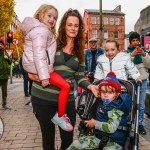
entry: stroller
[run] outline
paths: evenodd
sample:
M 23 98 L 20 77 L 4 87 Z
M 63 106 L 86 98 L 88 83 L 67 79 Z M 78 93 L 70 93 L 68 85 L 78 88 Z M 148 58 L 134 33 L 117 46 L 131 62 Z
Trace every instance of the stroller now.
M 127 134 L 126 141 L 123 148 L 125 150 L 138 150 L 139 138 L 138 129 L 139 111 L 139 99 L 140 87 L 140 83 L 137 83 L 138 85 L 137 93 L 135 93 L 134 87 L 132 83 L 132 82 L 119 79 L 119 81 L 121 84 L 121 89 L 122 93 L 127 93 L 131 95 L 132 99 L 132 107 L 131 112 L 129 112 L 128 120 L 127 124 L 127 128 L 120 128 L 116 130 L 122 130 L 126 132 Z M 84 123 L 84 120 L 88 120 L 95 116 L 97 108 L 99 104 L 100 100 L 99 100 L 93 95 L 91 91 L 87 90 L 81 94 L 81 95 L 78 100 L 77 108 L 76 110 L 81 119 L 81 120 L 78 127 L 79 132 L 79 136 L 84 135 L 91 135 L 93 134 L 93 130 L 90 130 L 92 129 L 86 127 Z M 101 143 L 98 148 L 92 150 L 102 150 L 104 146 L 105 144 L 106 146 L 106 141 L 104 137 Z M 93 83 L 93 84 L 98 85 L 101 81 L 101 80 Z

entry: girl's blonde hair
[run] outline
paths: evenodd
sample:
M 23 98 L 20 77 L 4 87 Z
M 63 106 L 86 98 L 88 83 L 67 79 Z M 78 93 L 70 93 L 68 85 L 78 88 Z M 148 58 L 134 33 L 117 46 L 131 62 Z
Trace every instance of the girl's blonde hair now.
M 103 49 L 105 50 L 105 45 L 108 43 L 115 43 L 117 50 L 119 50 L 119 45 L 118 41 L 117 41 L 114 39 L 109 39 L 105 40 L 102 44 Z
M 47 11 L 49 9 L 55 9 L 57 13 L 57 19 L 58 17 L 58 11 L 56 7 L 52 5 L 44 4 L 40 6 L 37 10 L 33 16 L 34 18 L 39 20 L 40 22 L 42 20 L 44 15 Z M 55 37 L 56 35 L 56 25 L 51 29 L 53 30 L 51 30 Z

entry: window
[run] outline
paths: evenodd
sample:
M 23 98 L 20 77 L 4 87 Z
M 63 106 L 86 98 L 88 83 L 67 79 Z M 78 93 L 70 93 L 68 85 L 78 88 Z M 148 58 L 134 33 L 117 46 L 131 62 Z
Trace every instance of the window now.
M 104 39 L 108 39 L 108 31 L 106 30 L 104 30 Z
M 118 38 L 118 32 L 119 34 L 118 30 L 115 30 L 114 33 L 114 38 Z
M 92 17 L 92 24 L 96 24 L 96 17 Z
M 100 24 L 100 17 L 98 17 L 98 24 Z
M 116 18 L 116 23 L 114 24 L 119 25 L 120 25 L 120 18 Z
M 114 25 L 114 18 L 110 18 L 110 25 Z
M 108 23 L 108 18 L 106 17 L 104 17 L 104 25 L 107 25 Z
M 98 38 L 97 37 L 97 30 L 92 30 L 92 37 Z

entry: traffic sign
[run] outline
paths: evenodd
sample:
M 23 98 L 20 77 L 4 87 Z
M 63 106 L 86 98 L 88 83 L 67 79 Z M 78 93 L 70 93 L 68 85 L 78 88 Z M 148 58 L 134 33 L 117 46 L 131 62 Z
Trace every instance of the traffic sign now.
M 8 55 L 11 56 L 13 54 L 14 50 L 15 49 L 9 48 L 8 50 L 8 48 L 5 50 Z
M 19 41 L 18 39 L 14 38 L 13 41 L 13 43 L 15 46 L 18 45 Z

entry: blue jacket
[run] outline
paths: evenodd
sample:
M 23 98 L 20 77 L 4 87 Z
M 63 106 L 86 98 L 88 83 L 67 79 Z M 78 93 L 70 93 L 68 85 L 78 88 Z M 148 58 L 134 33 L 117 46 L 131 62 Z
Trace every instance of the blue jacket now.
M 92 56 L 92 54 L 91 49 L 89 49 L 85 51 L 85 71 L 90 72 L 91 72 Z M 95 55 L 96 63 L 97 65 L 97 60 L 98 56 L 99 56 L 103 54 L 103 50 L 101 48 L 97 48 L 96 57 Z
M 97 110 L 96 116 L 96 120 L 100 121 L 101 122 L 108 122 L 108 111 L 110 111 L 114 108 L 118 109 L 124 112 L 124 113 L 120 122 L 119 126 L 121 126 L 126 127 L 127 125 L 128 117 L 130 110 L 131 112 L 132 103 L 132 99 L 130 95 L 126 93 L 124 93 L 119 96 L 117 100 L 112 101 L 112 102 L 106 105 L 103 104 L 103 102 L 101 102 Z M 98 130 L 97 131 L 96 133 L 110 138 L 115 142 L 118 143 L 118 144 L 123 146 L 125 142 L 126 138 L 126 132 L 125 132 L 121 130 L 117 130 L 113 133 L 106 133 L 102 131 Z M 101 108 L 102 112 L 99 111 Z

